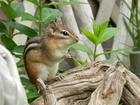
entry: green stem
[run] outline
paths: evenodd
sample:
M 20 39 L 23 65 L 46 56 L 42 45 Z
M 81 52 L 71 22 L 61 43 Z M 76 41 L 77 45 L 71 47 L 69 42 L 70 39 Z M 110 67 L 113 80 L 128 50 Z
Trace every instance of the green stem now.
M 135 17 L 131 12 L 130 21 L 132 26 L 131 27 L 133 34 L 135 34 L 135 29 L 136 31 L 137 22 L 136 25 L 134 25 L 136 20 L 135 21 Z M 135 11 L 135 0 L 132 0 L 132 11 Z M 137 42 L 135 41 L 133 41 L 133 43 L 135 47 L 133 50 L 135 50 L 133 51 L 137 50 Z M 137 37 L 134 36 L 134 40 L 137 40 Z
M 12 28 L 9 24 L 9 36 L 8 34 L 9 38 L 13 39 L 12 38 L 13 36 L 12 35 L 13 33 Z M 6 0 L 8 1 L 8 4 L 11 8 L 11 2 L 14 0 Z M 9 19 L 9 21 L 12 21 L 12 19 Z
M 9 38 L 11 38 L 12 40 L 13 36 L 12 37 L 13 30 L 11 26 L 10 25 L 9 28 Z M 9 19 L 9 21 L 12 21 L 12 19 Z
M 139 23 L 138 14 L 139 16 L 138 7 L 138 0 L 135 0 L 136 10 L 136 18 L 137 30 L 137 41 L 138 39 L 137 45 L 139 51 L 140 49 L 140 34 Z
M 20 65 L 24 65 L 20 63 L 24 62 L 23 61 L 23 58 L 22 58 L 15 64 L 19 67 Z
M 39 19 L 40 17 L 39 21 L 40 19 L 39 24 L 39 35 L 42 35 L 42 0 L 39 0 L 39 8 L 40 14 L 39 14 L 40 16 Z
M 18 32 L 12 35 L 13 37 L 22 33 Z
M 95 45 L 94 49 L 93 60 L 96 61 L 96 55 L 97 45 Z

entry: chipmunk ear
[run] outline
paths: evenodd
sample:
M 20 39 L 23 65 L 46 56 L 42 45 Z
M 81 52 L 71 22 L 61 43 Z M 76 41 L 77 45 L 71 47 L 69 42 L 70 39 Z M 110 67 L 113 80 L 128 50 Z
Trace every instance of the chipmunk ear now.
M 58 25 L 53 21 L 51 21 L 49 25 L 51 29 L 53 29 L 54 32 L 58 27 Z
M 62 25 L 63 24 L 61 20 L 62 19 L 57 19 L 56 22 L 57 24 L 61 24 Z

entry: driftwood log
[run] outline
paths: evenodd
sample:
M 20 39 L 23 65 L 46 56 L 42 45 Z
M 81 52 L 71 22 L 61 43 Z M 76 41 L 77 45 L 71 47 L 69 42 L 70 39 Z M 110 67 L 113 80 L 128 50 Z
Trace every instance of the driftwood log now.
M 123 105 L 140 105 L 140 79 L 133 74 L 129 71 L 118 61 L 117 61 L 112 65 L 110 65 L 99 61 L 97 62 L 93 62 L 86 65 L 76 67 L 67 71 L 63 73 L 64 77 L 65 78 L 60 81 L 53 81 L 48 85 L 47 86 L 47 90 L 43 83 L 39 82 L 42 80 L 38 80 L 42 91 L 43 93 L 44 94 L 29 105 L 118 105 L 119 103 L 123 103 Z

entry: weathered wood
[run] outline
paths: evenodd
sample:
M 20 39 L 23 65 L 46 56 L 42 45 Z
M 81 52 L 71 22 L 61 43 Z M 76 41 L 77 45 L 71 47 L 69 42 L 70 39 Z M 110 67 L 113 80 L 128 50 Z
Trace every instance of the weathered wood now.
M 104 73 L 108 67 L 109 66 L 105 65 L 101 62 L 97 62 L 95 63 L 91 63 L 84 66 L 79 66 L 73 69 L 66 71 L 63 75 L 65 76 L 63 80 L 61 81 L 55 81 L 55 82 L 51 84 L 52 88 L 52 90 L 54 94 L 57 99 L 57 105 L 72 105 L 73 101 L 75 103 L 81 103 L 81 105 L 85 105 L 85 103 L 88 103 L 89 99 L 89 98 L 91 94 L 97 87 L 100 83 L 103 77 Z M 40 98 L 40 101 L 42 101 L 42 98 Z M 35 104 L 30 104 L 33 105 Z
M 122 101 L 127 105 L 140 105 L 140 79 L 134 75 L 134 74 L 127 70 L 125 71 L 126 77 L 126 82 L 123 92 L 122 97 Z
M 126 69 L 124 67 L 121 63 L 117 62 L 113 65 L 106 64 L 102 62 L 94 62 L 86 65 L 76 67 L 63 73 L 64 77 L 64 79 L 60 81 L 54 81 L 49 84 L 52 88 L 53 95 L 55 96 L 57 100 L 56 105 L 100 105 L 117 105 L 120 101 L 126 105 L 134 105 L 139 105 L 140 101 L 140 80 L 134 75 Z M 36 101 L 41 103 L 37 105 L 43 105 L 42 104 L 42 97 L 39 98 L 40 101 Z M 32 105 L 36 105 L 36 104 L 30 104 Z
M 123 89 L 124 85 L 126 82 L 126 80 L 123 74 L 125 70 L 122 70 L 125 68 L 118 62 L 116 62 L 113 66 L 109 66 L 111 67 L 105 72 L 105 75 L 102 82 L 94 92 L 92 93 L 90 101 L 88 105 L 117 105 L 119 104 Z
M 118 20 L 120 12 L 119 8 L 120 9 L 115 3 L 111 14 L 111 18 L 116 25 L 117 25 Z
M 44 102 L 44 100 L 42 96 L 41 96 L 38 98 L 29 105 L 45 105 Z
M 55 105 L 56 103 L 56 99 L 52 91 L 52 87 L 50 86 L 46 87 L 43 81 L 39 78 L 37 81 L 39 89 L 40 89 L 43 95 L 42 95 L 44 100 L 44 104 L 47 105 Z M 47 89 L 46 90 L 46 88 L 47 88 Z
M 115 1 L 109 1 L 109 0 L 108 1 L 109 1 L 109 3 L 104 0 L 98 0 L 99 3 L 100 3 L 100 6 L 101 6 L 101 2 L 103 6 L 102 9 L 100 9 L 100 12 L 105 11 L 105 13 L 103 12 L 103 14 L 100 13 L 97 14 L 103 17 L 99 17 L 100 19 L 105 21 L 106 19 L 104 20 L 104 16 L 106 16 L 107 19 L 111 18 L 115 24 L 117 25 L 118 19 L 120 13 L 120 10 L 119 10 L 120 8 L 118 7 L 118 5 L 115 3 L 116 0 Z M 110 5 L 111 4 L 111 6 L 105 6 L 109 4 Z M 104 10 L 104 8 L 107 9 L 107 11 L 106 10 Z M 102 2 L 104 1 L 105 3 Z M 111 13 L 111 16 L 110 13 Z M 112 2 L 110 3 L 110 2 Z M 109 7 L 107 8 L 107 7 Z M 113 6 L 114 5 L 114 6 Z M 107 16 L 106 16 L 107 15 Z M 102 18 L 102 19 L 101 18 Z
M 52 87 L 50 86 L 48 86 L 46 87 L 43 81 L 39 78 L 38 80 L 37 78 L 37 85 L 40 90 L 42 94 L 42 96 L 37 99 L 35 99 L 37 100 L 33 102 L 29 105 L 38 105 L 39 102 L 39 105 L 56 105 L 56 98 L 53 93 L 52 91 Z
M 111 16 L 112 10 L 114 6 L 116 0 L 101 0 L 100 2 L 100 6 L 96 17 L 96 21 L 101 24 L 105 21 L 109 20 L 110 16 Z

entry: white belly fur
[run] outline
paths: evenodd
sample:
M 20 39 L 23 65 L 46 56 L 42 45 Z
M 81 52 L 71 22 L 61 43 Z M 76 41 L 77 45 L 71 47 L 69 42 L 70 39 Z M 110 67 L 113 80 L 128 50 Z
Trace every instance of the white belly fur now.
M 50 66 L 43 64 L 40 65 L 40 71 L 41 71 L 39 75 L 39 79 L 40 78 L 44 81 L 48 79 L 49 78 L 50 79 L 54 77 L 55 77 L 56 74 L 58 70 L 59 63 L 54 64 L 56 65 Z

